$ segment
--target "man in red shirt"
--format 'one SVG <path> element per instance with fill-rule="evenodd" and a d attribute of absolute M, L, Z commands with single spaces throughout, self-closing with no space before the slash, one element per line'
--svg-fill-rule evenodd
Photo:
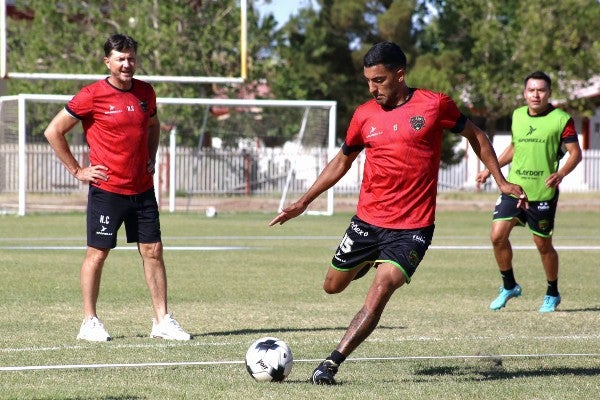
<path fill-rule="evenodd" d="M 107 341 L 112 339 L 97 316 L 96 308 L 103 265 L 111 249 L 116 247 L 118 229 L 125 222 L 127 241 L 137 243 L 154 309 L 153 327 L 150 336 L 176 340 L 190 340 L 190 336 L 167 311 L 167 286 L 158 208 L 153 186 L 154 163 L 159 142 L 160 125 L 157 115 L 155 91 L 150 84 L 133 78 L 136 68 L 137 42 L 129 36 L 117 34 L 108 38 L 104 46 L 105 55 L 104 62 L 111 74 L 108 78 L 83 87 L 54 118 L 45 131 L 45 135 L 58 157 L 74 177 L 83 182 L 89 182 L 87 221 L 87 250 L 81 269 L 80 280 L 83 300 L 84 318 L 77 338 L 90 341 Z M 65 135 L 81 120 L 89 148 L 90 165 L 82 167 L 72 154 Z"/>
<path fill-rule="evenodd" d="M 387 303 L 396 289 L 409 282 L 433 238 L 438 174 L 441 156 L 442 135 L 445 128 L 468 139 L 475 152 L 488 168 L 503 193 L 514 195 L 520 199 L 519 207 L 525 207 L 528 201 L 521 187 L 507 182 L 500 170 L 496 155 L 486 135 L 461 113 L 452 99 L 443 94 L 408 87 L 405 81 L 406 57 L 398 45 L 390 42 L 382 42 L 373 46 L 364 57 L 364 75 L 373 98 L 356 109 L 348 128 L 345 141 L 339 152 L 327 165 L 311 187 L 300 199 L 284 209 L 269 225 L 281 224 L 303 213 L 311 202 L 341 179 L 349 169 L 359 153 L 364 149 L 366 156 L 363 178 L 356 214 L 352 219 L 331 262 L 323 287 L 328 294 L 342 292 L 351 282 L 367 273 L 372 266 L 376 268 L 375 276 L 362 308 L 355 316 L 338 346 L 314 371 L 310 381 L 315 384 L 335 384 L 334 376 L 339 366 L 374 330 Z"/>

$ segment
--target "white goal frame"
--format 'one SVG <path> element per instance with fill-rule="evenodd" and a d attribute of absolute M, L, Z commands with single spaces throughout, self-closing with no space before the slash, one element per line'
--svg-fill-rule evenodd
<path fill-rule="evenodd" d="M 224 99 L 190 98 L 169 98 L 157 97 L 157 104 L 218 106 L 229 107 L 272 107 L 319 108 L 328 109 L 327 151 L 329 160 L 334 155 L 336 139 L 336 122 L 337 102 L 333 101 L 288 100 Z M 21 94 L 14 96 L 4 96 L 1 100 L 17 100 L 18 104 L 18 208 L 17 215 L 26 215 L 27 177 L 26 138 L 26 102 L 31 101 L 35 102 L 60 103 L 66 104 L 72 97 L 72 95 L 26 94 Z M 175 196 L 176 196 L 175 177 L 176 166 L 175 157 L 169 157 L 169 171 L 171 175 L 168 192 L 169 196 L 168 208 L 170 212 L 176 211 Z M 326 192 L 326 204 L 323 211 L 314 210 L 306 213 L 316 215 L 332 215 L 334 211 L 334 191 L 333 187 Z M 169 146 L 171 154 L 175 154 L 176 144 L 176 133 L 172 131 L 169 140 Z M 157 200 L 160 195 L 158 188 L 158 174 L 155 174 L 155 187 L 157 191 Z M 294 172 L 296 164 L 292 159 L 289 175 Z M 284 202 L 287 191 L 284 190 L 280 204 L 280 209 Z M 160 170 L 160 154 L 157 158 L 156 171 Z M 301 129 L 302 131 L 304 126 L 304 118 Z M 302 133 L 298 132 L 299 140 Z"/>

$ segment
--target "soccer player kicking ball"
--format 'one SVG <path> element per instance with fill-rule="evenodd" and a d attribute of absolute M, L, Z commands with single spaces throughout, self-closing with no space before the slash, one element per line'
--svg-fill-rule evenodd
<path fill-rule="evenodd" d="M 342 178 L 363 148 L 366 154 L 362 184 L 356 213 L 336 250 L 327 273 L 323 287 L 328 294 L 340 293 L 355 279 L 364 276 L 372 266 L 377 269 L 363 306 L 354 317 L 338 346 L 312 373 L 311 382 L 315 384 L 335 384 L 334 377 L 340 365 L 375 329 L 387 303 L 396 289 L 409 282 L 431 243 L 434 227 L 438 173 L 441 156 L 442 136 L 445 128 L 465 137 L 494 177 L 502 193 L 518 197 L 520 206 L 526 206 L 527 200 L 520 186 L 509 183 L 502 174 L 494 151 L 486 135 L 461 113 L 452 99 L 444 94 L 408 87 L 405 80 L 407 58 L 399 46 L 390 42 L 382 42 L 373 46 L 364 57 L 364 73 L 372 99 L 357 108 L 350 122 L 344 144 L 338 153 L 326 166 L 309 190 L 298 200 L 284 209 L 269 225 L 281 224 L 303 213 L 312 201 Z"/>
<path fill-rule="evenodd" d="M 494 253 L 503 281 L 498 297 L 490 305 L 490 309 L 498 310 L 504 307 L 509 299 L 522 295 L 522 288 L 515 280 L 512 264 L 512 249 L 509 239 L 513 227 L 517 225 L 523 226 L 527 223 L 532 234 L 534 242 L 540 254 L 548 285 L 539 313 L 554 312 L 562 300 L 558 290 L 558 278 L 559 260 L 558 255 L 552 243 L 552 237 L 559 192 L 558 187 L 564 177 L 572 171 L 582 159 L 581 151 L 573 119 L 565 112 L 549 104 L 551 92 L 551 78 L 543 72 L 537 70 L 525 78 L 523 95 L 527 105 L 517 109 L 512 113 L 512 141 L 499 157 L 499 163 L 502 167 L 512 162 L 508 180 L 522 186 L 529 196 L 530 206 L 525 211 L 516 207 L 516 199 L 504 194 L 498 199 L 493 216 L 491 235 Z M 491 173 L 485 170 L 478 174 L 476 180 L 484 184 Z M 569 157 L 559 170 L 559 161 L 564 154 L 563 145 L 569 153 Z"/>

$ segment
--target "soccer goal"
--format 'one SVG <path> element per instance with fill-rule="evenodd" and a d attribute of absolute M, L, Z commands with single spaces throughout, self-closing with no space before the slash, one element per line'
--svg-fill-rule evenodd
<path fill-rule="evenodd" d="M 156 165 L 155 186 L 161 207 L 173 211 L 190 211 L 203 206 L 198 199 L 227 198 L 257 200 L 263 204 L 273 203 L 272 210 L 281 209 L 291 197 L 305 192 L 335 152 L 336 116 L 336 101 L 206 99 L 196 98 L 158 98 L 158 113 L 162 128 L 161 141 Z M 33 202 L 30 197 L 43 202 L 58 195 L 60 206 L 71 196 L 85 197 L 87 187 L 69 174 L 54 154 L 43 136 L 43 131 L 52 118 L 73 96 L 66 95 L 22 94 L 17 96 L 0 97 L 0 212 L 24 215 Z M 88 152 L 80 123 L 68 137 L 73 154 L 83 166 L 88 162 Z M 332 188 L 312 204 L 307 213 L 330 215 L 334 213 L 334 193 Z M 49 203 L 43 209 L 53 209 Z"/>

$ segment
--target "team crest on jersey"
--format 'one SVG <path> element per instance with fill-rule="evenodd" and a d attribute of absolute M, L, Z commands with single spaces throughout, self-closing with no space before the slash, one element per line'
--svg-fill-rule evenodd
<path fill-rule="evenodd" d="M 147 103 L 143 100 L 139 102 L 140 107 L 142 108 L 143 112 L 147 112 L 148 106 L 147 108 Z"/>
<path fill-rule="evenodd" d="M 425 125 L 425 118 L 421 116 L 415 116 L 410 118 L 410 124 L 413 129 L 417 131 L 421 130 Z"/>

